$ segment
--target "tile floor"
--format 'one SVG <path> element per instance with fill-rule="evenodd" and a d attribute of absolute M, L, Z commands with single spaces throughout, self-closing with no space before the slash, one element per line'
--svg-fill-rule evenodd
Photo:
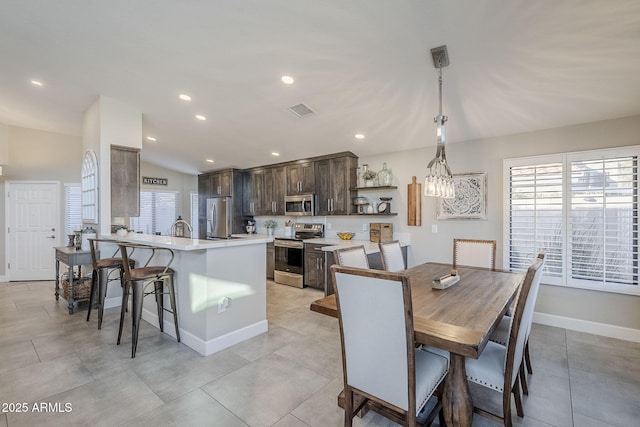
<path fill-rule="evenodd" d="M 309 303 L 322 295 L 317 291 L 268 283 L 268 308 L 269 332 L 208 357 L 203 357 L 143 321 L 136 359 L 130 359 L 130 335 L 125 336 L 122 346 L 115 346 L 120 309 L 107 309 L 102 331 L 97 330 L 96 315 L 87 323 L 84 309 L 70 316 L 63 301 L 55 302 L 52 282 L 13 282 L 0 285 L 0 426 L 167 426 L 233 426 L 322 427 L 342 425 L 343 413 L 336 405 L 336 397 L 342 386 L 340 351 L 337 320 L 309 311 Z M 531 340 L 534 374 L 529 380 L 530 394 L 524 401 L 525 418 L 513 417 L 516 426 L 636 426 L 640 415 L 640 344 L 534 324 Z M 498 411 L 500 396 L 472 386 L 475 403 Z M 375 414 L 370 413 L 353 423 L 357 426 L 389 426 L 396 425 Z M 495 426 L 493 422 L 476 415 L 473 426 Z M 27 412 L 17 412 L 23 402 Z"/>

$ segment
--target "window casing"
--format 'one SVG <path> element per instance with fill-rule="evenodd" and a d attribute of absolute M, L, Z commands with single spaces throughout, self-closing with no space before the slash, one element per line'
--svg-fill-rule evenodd
<path fill-rule="evenodd" d="M 638 287 L 638 159 L 640 155 L 640 146 L 504 160 L 504 198 L 506 205 L 504 223 L 504 267 L 513 270 L 525 270 L 537 253 L 543 249 L 546 254 L 544 283 L 565 286 L 640 295 Z"/>
<path fill-rule="evenodd" d="M 178 192 L 162 191 L 140 191 L 140 217 L 130 217 L 130 228 L 136 232 L 140 231 L 146 234 L 153 234 L 170 235 L 171 227 L 178 217 Z"/>

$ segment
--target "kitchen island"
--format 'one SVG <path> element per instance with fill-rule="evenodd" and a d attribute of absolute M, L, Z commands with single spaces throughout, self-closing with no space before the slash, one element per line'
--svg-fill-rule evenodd
<path fill-rule="evenodd" d="M 174 251 L 175 257 L 171 266 L 175 271 L 175 282 L 179 328 L 182 342 L 202 355 L 209 355 L 267 331 L 268 325 L 266 318 L 266 245 L 272 238 L 261 236 L 246 236 L 224 240 L 206 240 L 130 233 L 124 236 L 109 235 L 104 238 L 122 242 L 168 248 Z M 156 304 L 154 298 L 145 298 L 142 318 L 157 327 L 158 323 Z M 151 251 L 137 248 L 131 257 L 140 265 L 147 261 Z M 174 336 L 174 329 L 172 316 L 164 316 L 164 332 Z M 168 259 L 156 255 L 149 265 L 165 265 Z M 106 254 L 112 248 L 105 248 Z"/>

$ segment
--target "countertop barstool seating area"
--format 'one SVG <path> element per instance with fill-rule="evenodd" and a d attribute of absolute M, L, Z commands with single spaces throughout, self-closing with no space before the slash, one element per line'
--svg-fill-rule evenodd
<path fill-rule="evenodd" d="M 350 246 L 341 248 L 334 250 L 335 260 L 338 265 L 345 266 L 360 268 L 364 268 L 368 269 L 369 265 L 368 260 L 365 249 L 363 245 L 359 245 L 355 246 Z"/>
<path fill-rule="evenodd" d="M 378 244 L 381 256 L 382 264 L 384 270 L 394 272 L 399 272 L 405 270 L 406 268 L 401 246 L 399 241 L 393 241 L 389 242 L 381 242 Z"/>
<path fill-rule="evenodd" d="M 495 271 L 496 240 L 465 239 L 455 238 L 453 241 L 453 266 L 455 269 L 458 265 L 489 268 Z"/>
<path fill-rule="evenodd" d="M 154 294 L 156 301 L 159 326 L 161 331 L 163 331 L 164 310 L 172 312 L 175 328 L 176 338 L 179 343 L 180 340 L 174 285 L 175 271 L 170 267 L 174 257 L 173 249 L 126 243 L 119 243 L 120 250 L 124 261 L 124 269 L 125 283 L 123 291 L 120 323 L 117 344 L 120 345 L 129 293 L 132 295 L 132 358 L 135 357 L 142 314 L 144 296 Z M 146 251 L 151 253 L 142 267 L 130 268 L 129 257 L 135 249 L 142 255 Z M 149 265 L 155 256 L 169 259 L 164 265 Z M 169 294 L 171 310 L 164 308 L 164 302 L 165 286 Z M 154 289 L 147 291 L 147 288 L 152 284 Z"/>
<path fill-rule="evenodd" d="M 333 265 L 331 269 L 335 285 L 342 351 L 345 405 L 344 426 L 351 426 L 353 417 L 366 405 L 392 420 L 406 426 L 417 426 L 417 416 L 434 393 L 439 397 L 423 424 L 428 426 L 439 413 L 443 424 L 441 408 L 442 384 L 448 371 L 448 361 L 445 357 L 415 349 L 410 278 L 400 273 L 371 270 Z"/>
<path fill-rule="evenodd" d="M 518 381 L 520 374 L 526 337 L 532 321 L 535 303 L 544 264 L 544 254 L 540 254 L 528 269 L 517 296 L 515 307 L 510 326 L 510 332 L 507 346 L 489 341 L 478 359 L 466 358 L 465 362 L 467 379 L 482 386 L 501 392 L 503 399 L 502 417 L 475 406 L 474 412 L 502 423 L 507 427 L 512 426 L 511 407 L 511 394 L 514 395 L 517 413 L 520 417 L 524 416 Z M 441 353 L 437 349 L 435 353 Z"/>
<path fill-rule="evenodd" d="M 89 321 L 93 305 L 96 303 L 94 299 L 97 295 L 98 321 L 98 329 L 101 329 L 103 318 L 104 306 L 107 290 L 108 282 L 116 280 L 120 280 L 120 285 L 124 287 L 124 273 L 123 258 L 119 254 L 120 250 L 119 246 L 110 258 L 106 258 L 98 259 L 97 255 L 99 243 L 108 243 L 113 244 L 113 240 L 99 239 L 88 239 L 89 241 L 93 269 L 89 303 L 87 315 L 87 321 Z M 131 268 L 135 268 L 135 260 L 129 260 Z M 112 277 L 114 272 L 118 272 L 118 277 Z"/>

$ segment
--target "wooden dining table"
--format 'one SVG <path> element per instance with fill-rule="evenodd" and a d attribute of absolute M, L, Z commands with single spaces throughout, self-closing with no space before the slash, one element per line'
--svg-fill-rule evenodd
<path fill-rule="evenodd" d="M 450 352 L 450 369 L 444 384 L 443 407 L 446 426 L 471 426 L 473 415 L 473 404 L 470 394 L 465 371 L 465 357 L 479 358 L 492 333 L 514 299 L 524 276 L 522 273 L 517 273 L 470 267 L 456 267 L 460 279 L 458 283 L 446 289 L 440 290 L 432 288 L 433 279 L 450 273 L 453 267 L 449 264 L 433 263 L 429 262 L 408 269 L 402 272 L 410 278 L 415 339 L 417 343 L 435 347 Z M 310 310 L 338 318 L 335 295 L 330 295 L 312 303 Z"/>

